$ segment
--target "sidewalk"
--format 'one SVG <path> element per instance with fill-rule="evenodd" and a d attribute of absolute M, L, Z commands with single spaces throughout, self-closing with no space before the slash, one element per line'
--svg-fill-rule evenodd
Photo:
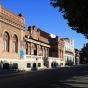
<path fill-rule="evenodd" d="M 20 75 L 26 73 L 25 71 L 12 70 L 5 70 L 7 69 L 3 70 L 4 69 L 1 70 L 0 68 L 0 78 L 5 77 L 11 76 Z"/>
<path fill-rule="evenodd" d="M 30 71 L 23 71 L 15 70 L 9 69 L 11 70 L 6 69 L 8 70 L 4 69 L 6 70 L 0 69 L 0 77 L 12 76 L 17 75 L 21 75 L 22 74 L 35 72 L 48 70 L 55 69 L 59 69 L 57 70 L 62 68 L 45 68 L 46 69 L 42 69 Z M 70 68 L 78 67 L 76 68 L 81 67 L 88 67 L 88 64 L 83 64 L 79 65 L 69 66 L 62 67 L 63 70 L 63 68 L 69 68 L 72 67 Z"/>

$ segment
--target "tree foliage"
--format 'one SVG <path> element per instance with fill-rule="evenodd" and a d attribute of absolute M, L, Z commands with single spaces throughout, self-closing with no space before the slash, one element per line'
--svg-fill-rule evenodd
<path fill-rule="evenodd" d="M 81 50 L 80 56 L 82 60 L 82 62 L 88 63 L 88 44 L 87 42 Z"/>
<path fill-rule="evenodd" d="M 68 20 L 68 24 L 71 28 L 79 33 L 80 33 L 84 34 L 88 39 L 88 0 L 51 0 L 51 5 L 56 8 L 59 9 L 57 10 L 63 13 L 63 17 Z"/>

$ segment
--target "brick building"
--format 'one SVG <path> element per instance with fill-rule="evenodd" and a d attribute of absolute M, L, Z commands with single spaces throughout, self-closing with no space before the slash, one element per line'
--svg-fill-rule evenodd
<path fill-rule="evenodd" d="M 26 29 L 25 24 L 25 18 L 21 14 L 17 15 L 5 9 L 4 7 L 0 6 L 0 67 L 3 68 L 13 68 L 21 70 L 26 70 L 41 69 L 55 67 L 59 67 L 64 66 L 65 61 L 64 58 L 65 54 L 64 45 L 64 39 L 62 39 L 58 37 L 52 38 L 50 34 L 41 30 L 42 29 L 35 27 L 37 26 L 29 26 L 28 29 Z"/>
<path fill-rule="evenodd" d="M 53 38 L 51 37 L 49 40 L 50 40 L 50 50 L 49 50 L 49 55 L 51 58 L 56 58 L 56 62 L 55 59 L 51 61 L 54 62 L 54 63 L 51 63 L 54 68 L 56 65 L 55 65 L 55 62 L 57 63 L 57 66 L 59 65 L 59 66 L 63 66 L 64 65 L 64 54 L 66 53 L 64 52 L 64 42 L 63 39 L 59 38 L 57 35 L 55 38 Z M 55 65 L 55 66 L 54 66 Z"/>
<path fill-rule="evenodd" d="M 24 38 L 25 43 L 26 41 L 26 55 L 25 56 L 26 60 L 28 60 L 33 68 L 33 69 L 37 67 L 37 69 L 41 69 L 44 68 L 44 59 L 49 57 L 49 47 L 50 49 L 49 40 L 49 34 L 34 26 L 30 26 L 28 29 L 28 32 L 27 30 Z M 28 59 L 31 58 L 31 60 Z M 39 64 L 39 68 L 38 66 Z"/>
<path fill-rule="evenodd" d="M 20 48 L 20 42 L 23 41 L 23 37 L 25 34 L 25 18 L 22 16 L 18 16 L 5 9 L 1 6 L 0 7 L 0 56 L 1 64 L 5 64 L 1 66 L 3 66 L 3 69 L 7 64 L 8 66 L 6 67 L 9 67 L 9 64 L 7 63 L 11 63 L 13 64 L 17 63 L 20 59 L 19 54 L 18 55 Z"/>

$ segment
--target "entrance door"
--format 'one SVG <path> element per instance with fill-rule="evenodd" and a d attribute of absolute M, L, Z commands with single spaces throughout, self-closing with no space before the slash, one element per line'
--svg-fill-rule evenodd
<path fill-rule="evenodd" d="M 33 63 L 32 71 L 33 70 L 37 70 L 37 68 L 36 63 Z"/>

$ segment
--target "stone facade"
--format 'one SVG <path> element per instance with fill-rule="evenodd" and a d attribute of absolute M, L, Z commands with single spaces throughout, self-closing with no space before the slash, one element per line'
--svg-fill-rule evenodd
<path fill-rule="evenodd" d="M 68 65 L 74 65 L 75 63 L 75 55 L 74 44 L 74 40 L 67 38 L 63 38 L 65 45 L 64 44 L 65 55 L 64 60 L 65 58 L 65 64 Z"/>
<path fill-rule="evenodd" d="M 1 6 L 0 7 L 0 47 L 1 45 L 0 50 L 0 60 L 2 65 L 3 63 L 3 68 L 5 63 L 9 63 L 7 64 L 10 65 L 14 63 L 17 63 L 18 64 L 18 68 L 22 70 L 27 69 L 25 70 L 29 70 L 31 68 L 27 67 L 27 64 L 30 64 L 32 66 L 34 63 L 34 67 L 37 67 L 38 64 L 40 68 L 43 68 L 43 59 L 49 57 L 49 47 L 50 47 L 48 39 L 49 34 L 33 26 L 28 28 L 28 31 L 26 31 L 25 24 L 25 18 L 20 14 L 21 15 L 16 15 L 7 10 Z M 31 61 L 30 59 L 31 57 Z M 22 54 L 24 55 L 21 55 Z"/>
<path fill-rule="evenodd" d="M 26 30 L 25 29 L 24 17 L 20 17 L 15 15 L 16 14 L 13 14 L 10 12 L 6 10 L 1 6 L 0 7 L 0 43 L 1 41 L 0 46 L 1 46 L 0 49 L 0 58 L 5 59 L 11 59 L 9 58 L 14 59 L 20 59 L 18 53 L 20 49 L 20 44 L 22 31 Z M 4 39 L 4 34 L 5 32 L 8 33 L 9 38 L 8 42 L 9 40 L 9 51 L 8 52 L 4 52 L 4 46 L 5 48 L 4 44 L 4 40 L 3 37 Z M 17 40 L 18 45 L 17 43 L 18 49 L 18 51 L 17 52 L 13 52 L 13 36 L 16 35 L 17 37 L 18 42 Z"/>
<path fill-rule="evenodd" d="M 55 63 L 55 62 L 58 63 L 59 66 L 64 66 L 64 53 L 65 55 L 64 47 L 64 40 L 60 38 L 57 36 L 54 38 L 51 37 L 49 40 L 50 40 L 50 45 L 49 56 L 52 57 L 56 58 L 56 61 L 54 59 L 54 61 L 52 59 L 52 62 L 54 62 L 54 65 Z M 51 64 L 52 64 L 52 63 L 51 63 Z"/>
<path fill-rule="evenodd" d="M 58 35 L 56 38 L 50 38 L 50 47 L 51 45 L 50 52 L 50 56 L 53 57 L 61 58 L 62 61 L 64 57 L 64 43 L 63 39 L 59 38 L 58 39 Z"/>
<path fill-rule="evenodd" d="M 33 55 L 41 56 L 44 57 L 48 57 L 49 55 L 49 47 L 50 47 L 48 38 L 49 36 L 49 34 L 47 33 L 44 35 L 45 32 L 44 32 L 37 28 L 33 26 L 31 26 L 28 30 L 27 35 L 26 33 L 25 38 L 26 44 L 29 46 L 25 48 L 28 50 L 26 50 L 26 54 Z M 28 51 L 29 51 L 29 52 L 28 53 Z"/>
<path fill-rule="evenodd" d="M 20 44 L 22 40 L 23 42 L 23 38 L 25 35 L 25 18 L 22 16 L 18 16 L 12 13 L 1 6 L 0 7 L 0 60 L 2 65 L 0 65 L 4 67 L 2 68 L 6 67 L 10 67 L 9 66 L 15 63 L 18 63 L 20 60 L 19 51 L 20 53 Z M 7 64 L 8 66 L 5 65 Z M 18 65 L 19 67 L 19 64 Z"/>

